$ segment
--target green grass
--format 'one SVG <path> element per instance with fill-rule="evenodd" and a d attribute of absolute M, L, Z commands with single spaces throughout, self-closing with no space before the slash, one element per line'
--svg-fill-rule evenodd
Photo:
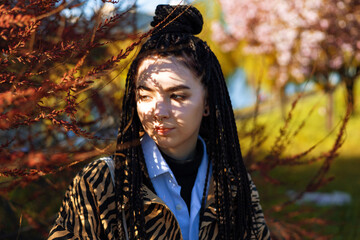
<path fill-rule="evenodd" d="M 336 177 L 331 182 L 317 190 L 320 192 L 332 193 L 334 191 L 341 191 L 350 194 L 352 199 L 351 203 L 343 206 L 329 206 L 325 207 L 308 205 L 303 206 L 295 204 L 289 206 L 270 217 L 284 221 L 291 222 L 312 218 L 318 218 L 326 221 L 326 225 L 315 225 L 311 226 L 306 225 L 307 230 L 313 230 L 323 235 L 332 235 L 331 239 L 360 239 L 360 228 L 358 227 L 360 223 L 360 193 L 358 189 L 360 188 L 360 180 L 358 172 L 360 168 L 360 158 L 343 158 L 339 157 L 334 163 L 331 168 L 328 175 Z M 281 203 L 287 200 L 286 191 L 289 190 L 301 191 L 319 166 L 314 164 L 314 166 L 290 167 L 276 169 L 272 172 L 272 176 L 278 179 L 282 180 L 283 184 L 279 186 L 272 185 L 264 181 L 261 176 L 255 175 L 254 179 L 260 192 L 262 205 L 265 211 L 273 206 Z M 300 212 L 296 219 L 287 219 L 290 212 Z"/>
<path fill-rule="evenodd" d="M 360 190 L 360 178 L 358 172 L 360 168 L 360 112 L 357 106 L 357 112 L 350 120 L 347 125 L 344 144 L 340 150 L 339 155 L 332 164 L 327 176 L 335 178 L 330 182 L 316 191 L 330 193 L 337 191 L 342 191 L 351 194 L 352 200 L 350 204 L 342 206 L 331 206 L 323 207 L 312 205 L 301 205 L 293 204 L 277 212 L 271 212 L 269 217 L 288 223 L 298 223 L 309 231 L 314 231 L 322 235 L 330 236 L 330 239 L 360 239 Z M 330 131 L 326 125 L 326 116 L 324 112 L 327 101 L 326 95 L 316 94 L 301 99 L 292 114 L 292 119 L 288 127 L 289 133 L 294 132 L 305 118 L 305 125 L 296 137 L 289 137 L 290 141 L 284 155 L 289 156 L 304 151 L 316 143 L 321 142 L 308 156 L 316 156 L 331 149 L 339 129 L 339 123 L 345 114 L 344 89 L 340 87 L 335 93 L 334 126 Z M 313 164 L 293 167 L 276 167 L 269 175 L 282 182 L 278 186 L 265 181 L 257 172 L 252 174 L 260 193 L 263 208 L 267 213 L 273 206 L 283 203 L 289 199 L 285 193 L 289 190 L 302 191 L 320 167 L 321 161 Z M 264 155 L 269 152 L 284 123 L 281 116 L 279 108 L 275 107 L 273 110 L 259 115 L 257 122 L 265 125 L 265 134 L 269 138 L 258 151 Z M 251 145 L 251 138 L 239 138 L 244 154 Z M 360 95 L 360 84 L 357 85 L 355 97 Z M 319 222 L 311 223 L 312 219 L 323 219 L 325 223 Z M 243 127 L 242 123 L 239 119 L 238 126 Z M 310 116 L 309 114 L 311 108 L 315 109 Z M 308 220 L 311 224 L 302 224 Z M 246 128 L 252 128 L 250 123 Z"/>

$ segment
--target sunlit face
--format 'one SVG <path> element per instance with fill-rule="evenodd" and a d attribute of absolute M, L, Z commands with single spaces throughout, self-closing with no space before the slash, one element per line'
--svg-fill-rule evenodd
<path fill-rule="evenodd" d="M 195 150 L 201 122 L 206 107 L 205 100 L 206 92 L 199 78 L 187 67 L 182 64 L 174 57 L 169 57 L 165 58 L 159 57 L 151 57 L 142 61 L 139 67 L 136 80 L 137 98 L 137 113 L 145 131 L 156 143 L 160 149 L 166 154 L 178 160 L 184 160 L 190 158 Z"/>

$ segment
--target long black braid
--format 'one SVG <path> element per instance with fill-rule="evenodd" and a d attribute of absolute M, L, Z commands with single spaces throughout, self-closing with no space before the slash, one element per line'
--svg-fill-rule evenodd
<path fill-rule="evenodd" d="M 116 167 L 116 202 L 118 210 L 118 232 L 120 239 L 124 239 L 124 228 L 122 220 L 122 214 L 125 210 L 129 233 L 129 239 L 146 239 L 143 199 L 143 194 L 141 190 L 142 185 L 147 183 L 149 187 L 153 190 L 147 171 L 143 154 L 140 144 L 140 137 L 144 131 L 136 112 L 136 92 L 135 81 L 137 74 L 137 70 L 143 59 L 154 55 L 163 57 L 174 56 L 192 69 L 201 79 L 203 85 L 207 92 L 210 115 L 202 119 L 200 134 L 207 144 L 207 153 L 212 165 L 212 173 L 215 189 L 215 198 L 217 219 L 219 230 L 219 237 L 223 239 L 249 239 L 253 230 L 253 211 L 251 205 L 251 192 L 247 172 L 242 159 L 232 107 L 222 71 L 219 63 L 216 57 L 205 42 L 193 35 L 202 32 L 203 20 L 199 11 L 191 6 L 181 6 L 159 5 L 156 10 L 154 20 L 151 24 L 154 28 L 153 34 L 144 44 L 130 67 L 127 77 L 120 127 L 118 138 L 115 163 Z M 200 215 L 200 223 L 204 213 L 207 183 L 205 184 Z"/>

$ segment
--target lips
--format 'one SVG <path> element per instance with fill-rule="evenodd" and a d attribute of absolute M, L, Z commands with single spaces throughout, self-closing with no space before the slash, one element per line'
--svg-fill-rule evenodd
<path fill-rule="evenodd" d="M 155 128 L 155 132 L 159 135 L 163 135 L 163 136 L 168 134 L 175 128 L 171 128 L 158 126 L 156 127 Z"/>

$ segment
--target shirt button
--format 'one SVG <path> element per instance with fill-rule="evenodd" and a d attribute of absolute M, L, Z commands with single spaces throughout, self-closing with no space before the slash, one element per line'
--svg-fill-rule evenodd
<path fill-rule="evenodd" d="M 176 210 L 181 210 L 182 208 L 181 204 L 177 204 L 176 206 Z"/>

